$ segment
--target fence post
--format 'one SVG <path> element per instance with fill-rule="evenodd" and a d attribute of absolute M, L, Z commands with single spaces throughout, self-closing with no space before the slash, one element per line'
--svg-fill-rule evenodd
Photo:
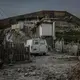
<path fill-rule="evenodd" d="M 63 37 L 61 41 L 62 45 L 62 54 L 64 51 L 64 41 Z"/>
<path fill-rule="evenodd" d="M 30 46 L 27 47 L 28 53 L 28 61 L 31 61 L 30 50 Z"/>
<path fill-rule="evenodd" d="M 11 43 L 11 45 L 9 49 L 10 49 L 9 60 L 10 58 L 10 65 L 14 64 L 13 63 L 13 57 L 14 53 L 13 48 L 13 43 Z"/>

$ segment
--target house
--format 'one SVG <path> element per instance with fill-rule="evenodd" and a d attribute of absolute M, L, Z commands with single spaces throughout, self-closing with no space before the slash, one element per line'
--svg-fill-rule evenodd
<path fill-rule="evenodd" d="M 62 11 L 46 10 L 42 10 L 44 11 L 40 11 L 26 14 L 12 17 L 1 20 L 0 21 L 0 29 L 4 29 L 10 27 L 13 29 L 16 28 L 14 29 L 18 28 L 19 30 L 19 28 L 23 31 L 25 32 L 26 36 L 35 37 L 43 37 L 43 38 L 45 37 L 50 44 L 51 44 L 55 43 L 52 41 L 55 40 L 55 39 L 64 37 L 66 35 L 63 33 L 67 32 L 71 32 L 69 31 L 72 30 L 74 27 L 74 30 L 79 30 L 75 28 L 77 27 L 78 29 L 80 26 L 80 19 L 74 15 L 66 11 Z M 72 35 L 69 36 L 72 37 Z M 67 39 L 69 39 L 68 37 Z"/>
<path fill-rule="evenodd" d="M 43 10 L 41 11 L 35 12 L 22 15 L 14 16 L 15 17 L 10 17 L 5 19 L 1 19 L 0 22 L 0 29 L 4 29 L 10 27 L 11 27 L 12 24 L 15 24 L 19 21 L 26 21 L 24 20 L 29 21 L 38 21 L 42 19 L 43 18 L 48 17 L 46 18 L 51 18 L 56 21 L 65 21 L 70 22 L 76 25 L 80 25 L 80 19 L 74 15 L 66 11 L 62 11 L 48 10 Z"/>

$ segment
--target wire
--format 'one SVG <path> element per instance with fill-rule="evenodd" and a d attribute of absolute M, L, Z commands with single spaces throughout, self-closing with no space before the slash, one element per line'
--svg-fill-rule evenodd
<path fill-rule="evenodd" d="M 8 16 L 1 7 L 0 10 L 1 12 L 0 13 L 4 18 L 4 15 L 3 15 L 4 13 L 7 18 Z M 3 14 L 1 13 L 2 11 L 3 13 Z"/>
<path fill-rule="evenodd" d="M 3 16 L 3 15 L 0 11 L 1 16 Z"/>
<path fill-rule="evenodd" d="M 0 11 L 0 15 L 4 17 L 2 13 Z"/>

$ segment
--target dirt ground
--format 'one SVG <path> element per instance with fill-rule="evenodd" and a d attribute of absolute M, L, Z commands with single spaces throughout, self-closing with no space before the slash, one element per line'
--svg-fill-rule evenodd
<path fill-rule="evenodd" d="M 0 80 L 69 80 L 68 77 L 69 75 L 68 74 L 70 69 L 78 63 L 78 61 L 76 57 L 67 55 L 64 53 L 64 54 L 52 52 L 49 52 L 47 56 L 34 56 L 30 59 L 32 59 L 32 62 L 31 63 L 27 63 L 25 60 L 25 62 L 17 63 L 12 66 L 8 66 L 3 69 L 0 70 Z"/>

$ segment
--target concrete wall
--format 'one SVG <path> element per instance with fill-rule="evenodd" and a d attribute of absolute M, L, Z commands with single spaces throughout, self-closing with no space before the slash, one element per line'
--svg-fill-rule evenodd
<path fill-rule="evenodd" d="M 38 27 L 40 28 L 36 29 L 36 31 L 37 29 L 36 34 L 39 34 L 40 38 L 42 36 L 51 36 L 55 37 L 55 22 L 51 23 L 43 23 Z M 39 30 L 38 31 L 38 29 L 39 29 Z"/>
<path fill-rule="evenodd" d="M 20 21 L 22 22 L 19 22 L 16 24 L 11 25 L 11 29 L 23 29 L 24 25 L 24 22 Z"/>
<path fill-rule="evenodd" d="M 64 41 L 59 40 L 61 41 L 57 40 L 55 43 L 55 50 L 59 52 L 62 52 L 62 48 L 63 50 L 63 52 L 68 54 L 73 55 L 75 55 L 76 56 L 78 52 L 78 47 L 79 47 L 77 43 L 72 43 L 64 44 Z"/>
<path fill-rule="evenodd" d="M 46 35 L 51 36 L 52 34 L 52 24 L 48 24 L 45 23 L 41 24 L 42 32 L 42 36 L 48 36 Z M 41 31 L 40 30 L 40 32 L 41 32 Z"/>

